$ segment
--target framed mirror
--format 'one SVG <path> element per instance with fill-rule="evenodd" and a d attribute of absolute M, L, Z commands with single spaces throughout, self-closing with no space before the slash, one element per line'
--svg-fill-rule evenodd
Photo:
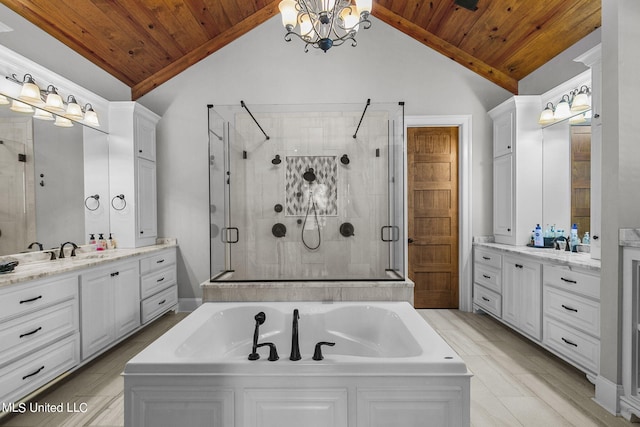
<path fill-rule="evenodd" d="M 81 245 L 88 242 L 89 233 L 104 233 L 107 238 L 109 231 L 109 218 L 108 133 L 74 122 L 72 127 L 55 126 L 53 120 L 41 120 L 34 118 L 34 113 L 17 112 L 10 110 L 11 104 L 0 105 L 0 256 L 26 251 L 31 243 L 38 242 L 45 249 L 56 247 L 69 240 Z M 37 250 L 39 245 L 33 244 L 31 250 Z"/>

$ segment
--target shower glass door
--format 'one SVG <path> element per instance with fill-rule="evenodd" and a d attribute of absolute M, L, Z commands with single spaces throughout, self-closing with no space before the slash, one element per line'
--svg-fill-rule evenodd
<path fill-rule="evenodd" d="M 367 104 L 268 105 L 246 105 L 218 106 L 209 109 L 210 188 L 211 212 L 211 273 L 213 281 L 401 280 L 405 277 L 404 234 L 404 163 L 403 108 L 401 104 Z"/>

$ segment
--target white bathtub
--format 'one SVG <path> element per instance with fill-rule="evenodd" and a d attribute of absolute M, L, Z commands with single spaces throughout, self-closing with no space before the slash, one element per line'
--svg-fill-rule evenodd
<path fill-rule="evenodd" d="M 407 302 L 345 303 L 277 302 L 273 303 L 206 303 L 132 359 L 125 367 L 125 426 L 210 426 L 231 427 L 275 426 L 279 427 L 300 426 L 469 426 L 469 372 L 461 359 Z M 273 341 L 279 354 L 279 361 L 268 361 L 268 347 L 259 348 L 261 359 L 254 361 L 247 360 L 251 352 L 256 313 L 263 311 L 267 319 L 260 327 L 259 343 Z M 289 361 L 292 335 L 292 313 L 296 307 L 301 315 L 298 324 L 301 361 Z M 334 347 L 322 347 L 324 360 L 312 360 L 315 344 L 320 341 L 336 342 Z"/>

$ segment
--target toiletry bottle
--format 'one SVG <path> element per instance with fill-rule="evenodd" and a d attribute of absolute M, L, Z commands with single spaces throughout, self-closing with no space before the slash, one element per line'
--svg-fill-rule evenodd
<path fill-rule="evenodd" d="M 572 253 L 577 251 L 578 239 L 578 230 L 577 225 L 575 222 L 572 226 L 570 233 L 570 241 L 571 249 Z"/>
<path fill-rule="evenodd" d="M 112 234 L 110 233 L 109 232 L 109 237 L 107 243 L 107 247 L 110 249 L 115 249 L 116 247 L 116 243 L 115 239 L 112 238 Z"/>
<path fill-rule="evenodd" d="M 531 231 L 530 242 L 530 246 L 534 246 L 535 244 L 535 230 L 533 230 Z"/>
<path fill-rule="evenodd" d="M 534 233 L 534 246 L 539 247 L 543 247 L 544 245 L 544 239 L 543 235 L 542 230 L 539 224 L 537 224 Z"/>
<path fill-rule="evenodd" d="M 586 245 L 590 244 L 590 238 L 588 230 L 584 235 L 582 241 L 582 243 Z"/>
<path fill-rule="evenodd" d="M 96 248 L 96 242 L 95 235 L 90 233 L 89 244 L 92 250 L 95 250 Z"/>
<path fill-rule="evenodd" d="M 100 233 L 99 236 L 96 249 L 97 251 L 101 251 L 105 249 L 106 245 L 106 242 L 102 233 Z"/>

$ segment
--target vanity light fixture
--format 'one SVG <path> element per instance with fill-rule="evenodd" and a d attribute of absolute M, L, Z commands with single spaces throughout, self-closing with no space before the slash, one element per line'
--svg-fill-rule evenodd
<path fill-rule="evenodd" d="M 37 119 L 49 121 L 53 121 L 54 119 L 53 115 L 49 112 L 41 109 L 39 108 L 35 108 L 35 113 L 33 117 Z"/>
<path fill-rule="evenodd" d="M 62 97 L 58 94 L 56 88 L 52 85 L 47 86 L 47 93 L 45 105 L 45 108 L 49 111 L 53 112 L 57 114 L 61 114 L 65 112 L 64 103 Z"/>
<path fill-rule="evenodd" d="M 69 119 L 82 120 L 83 116 L 82 109 L 73 95 L 69 95 L 67 99 L 67 108 L 64 116 Z"/>
<path fill-rule="evenodd" d="M 356 0 L 353 5 L 351 0 L 282 0 L 279 5 L 283 25 L 287 31 L 284 38 L 288 43 L 293 35 L 305 42 L 305 52 L 308 52 L 308 47 L 319 48 L 325 52 L 333 46 L 339 46 L 351 39 L 352 47 L 358 45 L 355 37 L 361 24 L 364 29 L 368 29 L 372 26 L 369 17 L 372 6 L 372 0 Z M 299 28 L 297 32 L 295 30 L 297 26 Z"/>
<path fill-rule="evenodd" d="M 579 112 L 584 111 L 590 109 L 589 101 L 588 96 L 589 92 L 589 88 L 584 84 L 580 89 L 581 90 L 576 89 L 573 93 L 573 99 L 571 103 L 571 112 Z"/>
<path fill-rule="evenodd" d="M 553 123 L 555 121 L 554 116 L 554 108 L 553 103 L 549 102 L 541 113 L 538 122 L 541 125 L 545 125 Z"/>
<path fill-rule="evenodd" d="M 33 104 L 38 105 L 42 105 L 43 103 L 40 93 L 40 89 L 35 83 L 33 77 L 29 74 L 25 74 L 23 79 L 21 92 L 18 98 L 22 101 Z"/>
<path fill-rule="evenodd" d="M 85 123 L 91 126 L 98 127 L 100 126 L 97 114 L 95 112 L 93 109 L 91 104 L 87 103 L 84 108 L 85 111 L 84 120 Z"/>
<path fill-rule="evenodd" d="M 33 107 L 27 104 L 17 100 L 13 100 L 10 109 L 11 110 L 15 112 L 26 113 L 32 113 L 34 112 Z"/>
<path fill-rule="evenodd" d="M 61 127 L 72 127 L 73 125 L 72 121 L 64 117 L 60 116 L 56 116 L 56 118 L 54 124 L 55 125 Z"/>
<path fill-rule="evenodd" d="M 571 113 L 569 101 L 570 101 L 569 95 L 565 94 L 557 105 L 554 112 L 554 119 L 560 120 L 570 117 Z"/>

